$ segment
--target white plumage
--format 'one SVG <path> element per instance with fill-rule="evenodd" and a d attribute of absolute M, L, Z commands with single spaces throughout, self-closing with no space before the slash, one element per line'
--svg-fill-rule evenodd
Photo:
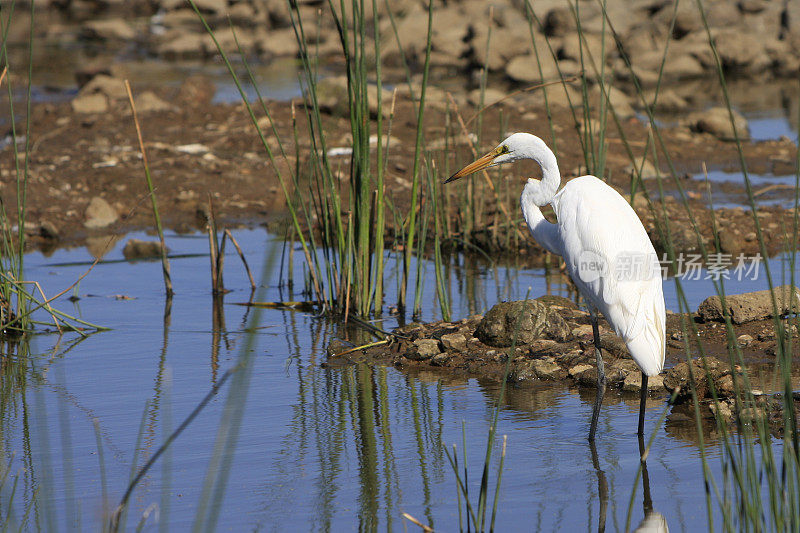
<path fill-rule="evenodd" d="M 632 357 L 643 372 L 639 432 L 643 430 L 644 403 L 648 376 L 658 375 L 663 368 L 665 352 L 665 326 L 666 318 L 661 276 L 657 255 L 640 220 L 625 199 L 611 187 L 594 176 L 581 176 L 570 181 L 559 191 L 561 180 L 556 157 L 541 139 L 528 133 L 514 133 L 492 151 L 450 177 L 448 182 L 488 167 L 524 159 L 533 159 L 542 167 L 542 180 L 528 179 L 520 199 L 523 215 L 535 239 L 547 250 L 563 257 L 569 275 L 589 305 L 593 320 L 598 368 L 598 393 L 589 439 L 594 438 L 598 411 L 605 385 L 598 330 L 596 326 L 596 311 L 601 312 L 618 335 L 623 338 Z M 547 221 L 539 208 L 550 203 L 558 219 L 556 225 Z"/>

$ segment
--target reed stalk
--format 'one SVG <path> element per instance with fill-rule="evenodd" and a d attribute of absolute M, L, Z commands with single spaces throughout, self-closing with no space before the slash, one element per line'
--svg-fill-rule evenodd
<path fill-rule="evenodd" d="M 151 201 L 154 219 L 160 243 L 160 253 L 165 290 L 167 297 L 171 297 L 174 293 L 171 279 L 169 262 L 167 256 L 167 248 L 165 242 L 161 220 L 159 213 L 157 201 L 149 167 L 147 155 L 144 144 L 133 95 L 128 79 L 124 82 L 127 93 L 137 134 L 148 191 Z"/>

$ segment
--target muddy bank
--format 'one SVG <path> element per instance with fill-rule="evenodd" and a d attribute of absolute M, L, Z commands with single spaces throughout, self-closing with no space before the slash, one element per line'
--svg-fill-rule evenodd
<path fill-rule="evenodd" d="M 287 210 L 279 175 L 292 195 L 291 170 L 306 167 L 311 147 L 306 124 L 298 123 L 298 144 L 293 141 L 291 110 L 301 108 L 305 102 L 267 102 L 281 141 L 269 133 L 269 120 L 258 118 L 275 158 L 270 162 L 243 105 L 210 103 L 215 88 L 205 77 L 192 77 L 176 88 L 133 86 L 150 167 L 165 225 L 180 232 L 204 228 L 210 207 L 228 225 L 270 223 L 279 234 Z M 37 104 L 32 107 L 29 148 L 26 232 L 34 245 L 45 247 L 86 243 L 86 239 L 153 227 L 142 162 L 131 112 L 121 78 L 98 74 L 69 102 Z M 633 203 L 658 249 L 667 236 L 659 227 L 668 219 L 676 252 L 700 250 L 690 220 L 694 217 L 706 245 L 713 248 L 716 236 L 724 253 L 758 252 L 753 216 L 739 208 L 716 210 L 717 234 L 704 196 L 705 185 L 693 179 L 681 179 L 692 213 L 669 194 L 660 199 L 656 179 L 644 180 L 652 205 L 640 191 Z M 456 206 L 463 193 L 457 186 L 446 188 L 454 211 L 447 219 L 445 247 L 465 240 L 487 250 L 542 256 L 517 214 L 518 177 L 494 176 L 495 194 L 480 180 L 474 180 L 479 193 L 476 217 L 468 222 Z M 701 164 L 722 169 L 737 165 L 738 159 L 734 144 L 680 125 L 663 130 L 667 151 L 685 172 L 699 171 Z M 402 208 L 408 205 L 413 160 L 415 127 L 413 102 L 399 93 L 389 150 L 386 185 L 394 204 Z M 426 147 L 440 169 L 457 168 L 473 158 L 466 137 L 441 126 L 456 121 L 444 90 L 431 88 L 425 122 Z M 484 150 L 489 148 L 509 130 L 530 131 L 548 136 L 542 128 L 548 113 L 523 92 L 484 111 Z M 586 172 L 572 110 L 556 105 L 552 110 L 561 166 L 565 179 Z M 797 148 L 789 139 L 745 143 L 745 158 L 751 167 L 771 170 L 777 164 L 792 167 Z M 624 194 L 630 191 L 630 160 L 617 132 L 610 131 L 607 157 L 608 181 Z M 775 252 L 787 244 L 783 229 L 792 227 L 791 212 L 775 205 L 758 209 L 768 251 Z M 11 220 L 16 221 L 16 164 L 8 135 L 0 151 L 0 192 Z M 349 122 L 333 105 L 324 116 L 329 148 L 349 147 Z M 646 138 L 646 127 L 633 117 L 622 125 L 628 139 Z M 347 157 L 332 157 L 344 190 L 347 184 Z M 464 116 L 473 115 L 477 108 L 464 99 L 459 111 Z M 308 194 L 309 178 L 300 173 L 300 194 Z M 510 176 L 534 175 L 539 169 L 515 169 Z M 394 231 L 390 219 L 386 237 L 391 241 Z M 24 136 L 18 140 L 18 150 L 24 149 Z"/>
<path fill-rule="evenodd" d="M 597 374 L 590 316 L 565 297 L 543 296 L 534 300 L 496 304 L 486 315 L 475 315 L 455 322 L 413 323 L 398 328 L 381 345 L 356 350 L 336 340 L 328 348 L 329 358 L 325 365 L 339 365 L 365 361 L 387 364 L 406 370 L 439 369 L 449 375 L 501 380 L 508 364 L 510 384 L 521 387 L 538 381 L 565 381 L 577 388 L 596 389 Z M 774 433 L 781 436 L 784 426 L 780 383 L 771 379 L 775 370 L 777 345 L 774 322 L 765 308 L 758 314 L 764 295 L 751 293 L 739 296 L 731 305 L 750 310 L 749 320 L 735 324 L 731 338 L 723 322 L 711 319 L 714 301 L 704 302 L 697 314 L 667 314 L 667 349 L 664 373 L 649 379 L 648 390 L 651 398 L 662 400 L 675 394 L 675 401 L 667 424 L 693 424 L 692 380 L 705 418 L 712 419 L 716 410 L 730 421 L 752 422 L 753 417 L 766 416 Z M 601 318 L 600 331 L 608 388 L 606 394 L 617 397 L 634 397 L 641 391 L 641 374 L 622 341 Z M 754 402 L 737 404 L 735 398 L 743 393 L 745 371 Z M 743 357 L 731 368 L 729 355 L 729 342 L 734 342 Z M 798 339 L 797 327 L 783 320 L 788 336 Z M 800 360 L 800 351 L 795 340 L 791 356 L 794 361 Z M 792 379 L 800 385 L 800 376 L 794 375 Z M 795 294 L 794 309 L 799 304 Z M 793 401 L 800 402 L 800 394 Z"/>

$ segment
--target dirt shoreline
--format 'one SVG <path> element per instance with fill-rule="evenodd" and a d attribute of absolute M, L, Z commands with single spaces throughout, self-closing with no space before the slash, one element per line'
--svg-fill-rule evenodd
<path fill-rule="evenodd" d="M 140 122 L 159 207 L 166 227 L 180 232 L 204 229 L 210 196 L 216 216 L 227 225 L 265 224 L 280 234 L 287 208 L 276 169 L 291 186 L 289 167 L 305 160 L 311 148 L 306 130 L 299 129 L 300 145 L 292 143 L 290 102 L 268 102 L 287 157 L 277 156 L 275 166 L 268 160 L 244 106 L 232 104 L 210 104 L 214 86 L 202 78 L 191 78 L 179 88 L 133 88 L 138 100 L 148 102 L 146 95 L 168 106 L 149 109 L 140 104 Z M 28 160 L 24 161 L 24 144 L 20 143 L 20 166 L 28 165 L 26 233 L 31 244 L 46 249 L 84 244 L 90 238 L 136 230 L 149 230 L 154 227 L 130 105 L 119 93 L 120 79 L 111 78 L 102 92 L 113 97 L 103 112 L 76 112 L 70 102 L 33 104 Z M 692 213 L 707 245 L 714 248 L 713 222 L 721 229 L 717 234 L 723 253 L 755 253 L 759 249 L 752 215 L 743 208 L 717 209 L 714 222 L 705 200 L 706 185 L 698 180 L 681 179 Z M 511 230 L 518 238 L 506 239 L 507 228 L 497 220 L 501 211 L 517 215 L 518 174 L 512 170 L 511 179 L 499 179 L 497 201 L 487 197 L 482 216 L 483 225 L 470 235 L 457 235 L 492 252 L 535 253 L 540 251 L 521 223 Z M 664 129 L 666 147 L 681 172 L 698 173 L 703 163 L 710 169 L 736 168 L 739 159 L 734 145 L 705 133 L 690 133 L 685 126 Z M 387 193 L 400 207 L 408 202 L 415 131 L 413 105 L 407 98 L 399 97 L 389 150 Z M 676 251 L 699 251 L 688 210 L 670 194 L 654 202 L 652 210 L 641 193 L 633 204 L 658 249 L 665 247 L 655 220 L 669 218 Z M 541 125 L 547 113 L 523 94 L 484 111 L 484 149 L 489 149 L 505 132 L 499 131 L 500 116 L 516 116 L 507 130 L 532 131 L 547 136 Z M 465 143 L 448 150 L 438 140 L 444 133 L 441 125 L 445 120 L 443 93 L 434 91 L 425 120 L 428 146 L 440 169 L 454 168 L 474 158 Z M 797 148 L 789 139 L 744 143 L 745 158 L 752 171 L 792 173 Z M 571 110 L 557 106 L 553 111 L 561 166 L 565 179 L 584 173 L 582 156 Z M 793 212 L 777 206 L 758 207 L 768 253 L 774 253 L 788 245 L 783 231 L 792 227 Z M 609 132 L 608 181 L 624 194 L 630 190 L 629 158 L 613 129 Z M 16 165 L 8 137 L 0 155 L 0 190 L 9 218 L 16 223 Z M 348 147 L 348 121 L 332 113 L 325 115 L 329 147 Z M 112 207 L 116 221 L 93 228 L 86 209 L 94 197 L 100 197 Z M 646 139 L 646 127 L 634 117 L 624 123 L 627 139 Z M 347 184 L 347 158 L 334 158 L 344 188 Z M 650 196 L 658 199 L 659 190 L 655 178 L 644 182 Z M 279 155 L 279 143 L 269 134 L 270 148 Z M 461 114 L 469 116 L 475 108 L 464 107 Z M 664 178 L 664 188 L 674 185 L 672 178 Z M 453 186 L 445 191 L 454 196 L 459 192 Z M 501 251 L 504 242 L 512 243 L 513 248 Z M 386 236 L 391 240 L 393 229 L 389 223 Z M 268 121 L 260 119 L 262 128 L 268 129 Z M 303 101 L 295 100 L 296 110 Z"/>

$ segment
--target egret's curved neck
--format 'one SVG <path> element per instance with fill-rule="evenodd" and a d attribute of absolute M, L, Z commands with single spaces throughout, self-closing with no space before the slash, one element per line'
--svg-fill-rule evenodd
<path fill-rule="evenodd" d="M 546 220 L 539 207 L 551 203 L 559 188 L 561 181 L 560 173 L 555 155 L 542 141 L 532 144 L 528 157 L 536 161 L 542 167 L 542 180 L 528 179 L 521 196 L 520 202 L 524 217 L 536 241 L 549 251 L 562 256 L 562 252 L 556 226 Z"/>

